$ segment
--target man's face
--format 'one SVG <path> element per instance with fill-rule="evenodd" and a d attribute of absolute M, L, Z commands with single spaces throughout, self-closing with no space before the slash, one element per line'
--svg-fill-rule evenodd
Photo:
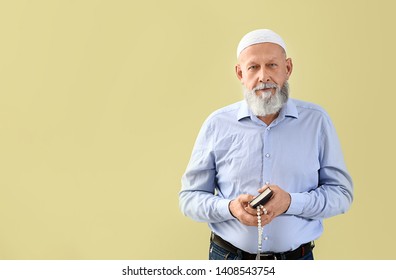
<path fill-rule="evenodd" d="M 277 84 L 279 88 L 282 88 L 284 84 L 288 79 L 292 71 L 292 62 L 290 58 L 287 59 L 284 51 L 282 47 L 276 44 L 270 43 L 261 43 L 250 46 L 243 50 L 239 56 L 238 63 L 236 66 L 236 73 L 238 78 L 246 88 L 250 90 L 263 83 L 273 83 Z M 273 95 L 277 89 L 274 88 L 259 90 L 255 94 L 260 94 L 266 91 L 271 91 Z"/>

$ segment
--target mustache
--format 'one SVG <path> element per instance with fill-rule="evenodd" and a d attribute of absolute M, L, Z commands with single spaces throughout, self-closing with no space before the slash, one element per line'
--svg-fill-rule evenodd
<path fill-rule="evenodd" d="M 254 88 L 253 89 L 252 91 L 262 90 L 263 89 L 278 88 L 278 85 L 274 83 L 262 83 L 260 84 Z"/>

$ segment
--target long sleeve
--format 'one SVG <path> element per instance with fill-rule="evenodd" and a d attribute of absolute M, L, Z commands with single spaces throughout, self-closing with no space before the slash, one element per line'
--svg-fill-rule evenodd
<path fill-rule="evenodd" d="M 311 219 L 320 219 L 327 218 L 344 213 L 349 209 L 353 199 L 353 185 L 352 180 L 346 168 L 343 157 L 339 140 L 331 120 L 327 117 L 323 122 L 322 130 L 320 135 L 319 148 L 319 156 L 320 168 L 318 172 L 319 180 L 318 187 L 307 192 L 297 193 L 291 193 L 292 201 L 287 213 Z"/>
<path fill-rule="evenodd" d="M 216 183 L 216 173 L 213 146 L 213 132 L 210 128 L 209 121 L 206 121 L 202 127 L 195 143 L 189 164 L 182 178 L 182 189 L 179 194 L 179 202 L 180 208 L 183 214 L 199 222 L 212 222 L 210 223 L 222 222 L 233 218 L 228 209 L 229 199 L 225 199 L 215 195 Z"/>

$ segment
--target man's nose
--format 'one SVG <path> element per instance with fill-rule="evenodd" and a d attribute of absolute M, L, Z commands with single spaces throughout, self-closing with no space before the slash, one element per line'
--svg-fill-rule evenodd
<path fill-rule="evenodd" d="M 259 79 L 261 83 L 266 83 L 270 81 L 270 77 L 266 71 L 264 70 L 266 69 L 262 69 L 259 74 Z"/>

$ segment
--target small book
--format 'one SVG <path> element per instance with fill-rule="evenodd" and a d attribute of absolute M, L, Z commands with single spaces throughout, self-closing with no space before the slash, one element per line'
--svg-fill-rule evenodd
<path fill-rule="evenodd" d="M 266 204 L 272 196 L 273 193 L 271 189 L 269 187 L 266 189 L 261 193 L 251 200 L 249 203 L 251 207 L 255 208 L 260 205 L 262 205 L 262 206 Z"/>

